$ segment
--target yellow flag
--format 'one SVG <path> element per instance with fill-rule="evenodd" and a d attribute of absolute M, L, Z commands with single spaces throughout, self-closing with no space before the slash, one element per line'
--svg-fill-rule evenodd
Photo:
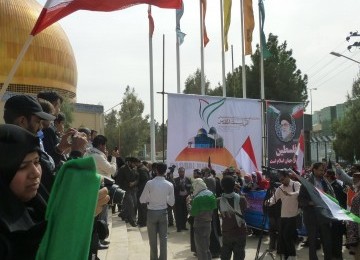
<path fill-rule="evenodd" d="M 228 33 L 231 21 L 231 12 L 232 0 L 224 0 L 224 8 L 223 6 L 224 14 L 224 37 L 225 51 L 228 51 Z"/>
<path fill-rule="evenodd" d="M 252 41 L 252 36 L 255 24 L 254 23 L 254 18 L 252 4 L 252 0 L 244 0 L 244 26 L 245 47 L 245 55 L 251 55 L 252 53 L 252 49 L 251 45 Z"/>

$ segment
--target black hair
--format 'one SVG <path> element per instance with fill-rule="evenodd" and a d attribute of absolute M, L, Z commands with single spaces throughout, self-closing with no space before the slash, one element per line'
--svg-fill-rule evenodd
<path fill-rule="evenodd" d="M 46 100 L 50 102 L 50 103 L 54 103 L 58 100 L 60 100 L 60 103 L 63 103 L 63 97 L 56 92 L 55 91 L 51 91 L 47 90 L 48 91 L 42 91 L 37 94 L 37 98 L 45 99 Z"/>
<path fill-rule="evenodd" d="M 105 136 L 101 135 L 97 135 L 94 139 L 92 143 L 93 147 L 97 148 L 101 145 L 105 145 L 107 142 L 107 138 Z"/>
<path fill-rule="evenodd" d="M 159 163 L 155 162 L 154 163 L 153 162 L 151 166 L 152 170 L 155 170 L 157 168 L 157 164 Z"/>
<path fill-rule="evenodd" d="M 316 162 L 312 165 L 312 169 L 317 169 L 322 166 L 323 166 L 323 163 L 321 162 Z"/>
<path fill-rule="evenodd" d="M 47 113 L 52 114 L 54 113 L 55 109 L 53 105 L 50 101 L 46 100 L 47 99 L 38 98 L 38 102 L 41 106 L 43 111 Z"/>
<path fill-rule="evenodd" d="M 87 134 L 85 135 L 90 135 L 91 133 L 90 129 L 85 127 L 81 127 L 83 128 L 79 128 L 78 131 L 79 132 Z"/>
<path fill-rule="evenodd" d="M 289 177 L 289 172 L 286 170 L 278 170 L 278 174 L 284 177 Z"/>
<path fill-rule="evenodd" d="M 290 123 L 292 122 L 290 114 L 286 113 L 282 113 L 279 118 L 279 122 L 282 122 L 280 121 L 285 120 Z"/>
<path fill-rule="evenodd" d="M 3 118 L 6 124 L 15 124 L 16 119 L 20 117 L 20 116 L 24 116 L 29 122 L 31 119 L 32 113 L 24 112 L 20 112 L 7 109 L 5 109 L 4 112 Z"/>
<path fill-rule="evenodd" d="M 167 169 L 167 165 L 164 163 L 157 163 L 156 166 L 157 172 L 159 175 L 163 175 L 165 174 Z"/>
<path fill-rule="evenodd" d="M 232 193 L 234 190 L 235 185 L 235 181 L 233 177 L 229 176 L 224 176 L 221 181 L 221 186 L 223 189 L 225 193 Z"/>
<path fill-rule="evenodd" d="M 326 170 L 326 174 L 329 176 L 334 177 L 335 176 L 335 172 L 331 169 L 327 169 L 329 170 Z"/>
<path fill-rule="evenodd" d="M 59 113 L 54 121 L 55 122 L 59 123 L 66 120 L 65 114 L 61 112 L 59 112 Z"/>

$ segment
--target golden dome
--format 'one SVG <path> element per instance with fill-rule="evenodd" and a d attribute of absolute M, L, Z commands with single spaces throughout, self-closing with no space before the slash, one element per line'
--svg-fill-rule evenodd
<path fill-rule="evenodd" d="M 7 91 L 34 94 L 42 90 L 54 90 L 70 98 L 76 98 L 77 70 L 73 50 L 65 33 L 59 24 L 54 24 L 35 36 L 9 86 Z M 34 0 L 0 0 L 0 87 L 4 83 L 12 67 L 24 44 L 28 38 L 42 8 L 42 6 Z"/>

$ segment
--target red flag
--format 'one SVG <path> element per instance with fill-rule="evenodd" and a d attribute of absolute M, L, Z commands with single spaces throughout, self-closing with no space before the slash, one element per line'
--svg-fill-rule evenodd
<path fill-rule="evenodd" d="M 161 8 L 167 8 L 176 9 L 181 8 L 182 0 L 48 0 L 40 14 L 38 19 L 31 33 L 34 36 L 52 24 L 56 22 L 66 16 L 70 14 L 79 10 L 100 11 L 107 12 L 114 11 L 127 8 L 139 4 L 148 4 L 157 6 Z"/>
<path fill-rule="evenodd" d="M 299 138 L 297 150 L 295 154 L 296 156 L 296 170 L 301 174 L 303 169 L 304 153 L 304 137 L 303 132 L 302 130 Z"/>
<path fill-rule="evenodd" d="M 149 27 L 149 36 L 152 38 L 154 30 L 154 22 L 151 12 L 151 5 L 149 5 L 148 7 L 148 11 Z"/>
<path fill-rule="evenodd" d="M 258 170 L 256 159 L 250 136 L 248 136 L 248 137 L 243 144 L 238 154 L 235 159 L 246 173 L 250 173 L 254 172 Z"/>
<path fill-rule="evenodd" d="M 207 6 L 207 1 L 205 0 L 201 0 L 201 2 L 203 10 L 203 40 L 204 46 L 205 48 L 209 41 L 208 35 L 207 37 L 207 32 L 205 23 L 205 19 Z"/>

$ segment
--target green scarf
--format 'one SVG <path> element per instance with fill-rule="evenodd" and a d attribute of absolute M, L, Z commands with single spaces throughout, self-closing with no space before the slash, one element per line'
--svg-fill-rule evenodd
<path fill-rule="evenodd" d="M 98 196 L 98 192 L 100 185 L 100 177 L 96 172 L 96 168 L 95 163 L 92 157 L 81 159 L 76 159 L 66 162 L 61 168 L 57 174 L 50 196 L 46 213 L 47 227 L 46 231 L 39 248 L 36 259 L 39 260 L 48 260 L 69 259 L 84 260 L 88 259 L 90 245 L 94 219 L 94 214 Z"/>

